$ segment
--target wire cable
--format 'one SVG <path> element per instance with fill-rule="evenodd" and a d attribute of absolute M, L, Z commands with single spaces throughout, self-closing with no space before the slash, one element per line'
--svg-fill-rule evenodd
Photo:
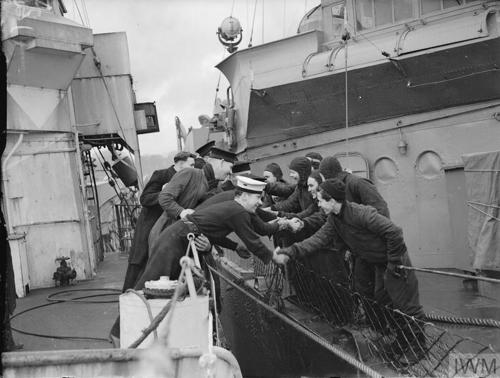
<path fill-rule="evenodd" d="M 254 30 L 255 21 L 257 8 L 257 1 L 259 0 L 255 0 L 254 11 L 252 20 L 252 24 L 250 36 L 248 47 L 252 47 L 252 43 Z"/>
<path fill-rule="evenodd" d="M 85 22 L 83 18 L 77 3 L 77 0 L 73 0 L 74 4 L 75 5 L 81 21 L 82 23 L 82 25 L 86 26 Z"/>

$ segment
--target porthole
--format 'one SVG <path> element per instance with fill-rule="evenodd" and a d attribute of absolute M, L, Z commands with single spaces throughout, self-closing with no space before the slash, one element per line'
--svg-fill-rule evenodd
<path fill-rule="evenodd" d="M 437 177 L 441 175 L 443 165 L 440 156 L 436 153 L 432 151 L 426 151 L 421 154 L 418 158 L 416 164 L 416 169 L 419 174 L 424 177 L 428 179 L 432 179 Z"/>
<path fill-rule="evenodd" d="M 378 159 L 375 163 L 374 168 L 374 173 L 376 180 L 382 183 L 387 183 L 395 179 L 399 175 L 399 171 L 395 162 L 391 158 L 387 157 L 383 157 Z"/>

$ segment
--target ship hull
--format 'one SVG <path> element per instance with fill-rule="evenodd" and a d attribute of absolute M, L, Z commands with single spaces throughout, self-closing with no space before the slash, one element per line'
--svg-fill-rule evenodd
<path fill-rule="evenodd" d="M 403 56 L 396 60 L 357 69 L 350 69 L 347 75 L 349 127 L 359 127 L 370 122 L 422 113 L 459 106 L 493 100 L 500 98 L 500 71 L 498 67 L 500 60 L 500 37 L 443 49 Z M 346 128 L 345 71 L 332 74 L 250 91 L 247 134 L 248 149 L 286 140 L 339 129 Z"/>
<path fill-rule="evenodd" d="M 244 377 L 265 377 L 340 376 L 344 377 L 356 375 L 356 370 L 351 366 L 308 337 L 261 306 L 251 297 L 252 293 L 246 295 L 221 279 L 221 293 L 223 300 L 223 308 L 220 315 L 224 336 L 237 359 Z M 221 273 L 232 279 L 237 279 L 230 271 L 220 268 Z"/>

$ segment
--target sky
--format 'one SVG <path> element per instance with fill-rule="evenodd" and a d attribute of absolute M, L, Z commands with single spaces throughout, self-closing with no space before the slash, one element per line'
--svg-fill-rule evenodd
<path fill-rule="evenodd" d="M 186 127 L 199 127 L 198 116 L 202 114 L 212 115 L 216 89 L 220 74 L 215 65 L 229 55 L 218 41 L 216 32 L 223 19 L 231 15 L 239 20 L 243 29 L 243 40 L 240 45 L 240 50 L 248 46 L 256 1 L 257 5 L 254 24 L 253 46 L 295 34 L 299 23 L 306 11 L 318 4 L 320 0 L 65 0 L 68 18 L 91 27 L 94 34 L 125 31 L 127 36 L 132 73 L 137 102 L 156 102 L 160 128 L 161 132 L 139 135 L 141 155 L 159 154 L 166 155 L 177 148 L 174 117 L 178 116 Z M 224 95 L 227 82 L 222 74 L 219 94 Z"/>

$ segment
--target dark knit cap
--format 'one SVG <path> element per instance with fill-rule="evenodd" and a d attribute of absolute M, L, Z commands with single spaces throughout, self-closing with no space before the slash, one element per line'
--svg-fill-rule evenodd
<path fill-rule="evenodd" d="M 320 173 L 326 178 L 324 179 L 331 179 L 335 178 L 338 174 L 342 172 L 342 168 L 340 163 L 337 158 L 333 157 L 325 157 L 321 162 L 319 168 Z"/>
<path fill-rule="evenodd" d="M 309 159 L 305 157 L 295 157 L 291 162 L 289 168 L 292 170 L 296 171 L 299 175 L 299 182 L 304 183 L 306 182 L 311 172 L 311 163 Z"/>
<path fill-rule="evenodd" d="M 341 202 L 345 200 L 345 185 L 341 180 L 337 179 L 329 179 L 320 184 L 320 189 L 327 193 L 329 195 L 338 202 Z"/>
<path fill-rule="evenodd" d="M 304 156 L 308 158 L 317 160 L 322 161 L 323 159 L 322 155 L 316 152 L 309 152 Z"/>
<path fill-rule="evenodd" d="M 283 173 L 280 167 L 277 163 L 271 163 L 267 165 L 264 170 L 270 172 L 279 180 L 283 178 Z"/>

